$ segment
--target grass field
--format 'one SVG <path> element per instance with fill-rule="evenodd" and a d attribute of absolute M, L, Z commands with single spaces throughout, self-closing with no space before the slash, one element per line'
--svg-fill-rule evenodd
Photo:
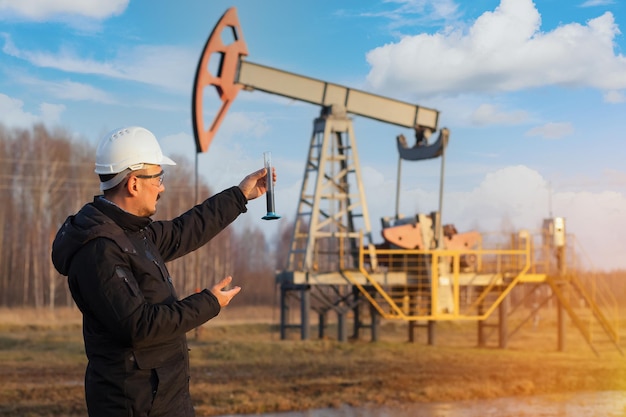
<path fill-rule="evenodd" d="M 585 391 L 626 390 L 626 359 L 609 346 L 596 357 L 576 330 L 568 329 L 565 352 L 556 352 L 556 333 L 554 320 L 543 319 L 536 328 L 529 326 L 516 334 L 505 350 L 490 347 L 476 348 L 476 323 L 441 322 L 436 327 L 436 346 L 427 346 L 424 328 L 419 331 L 416 343 L 407 343 L 407 324 L 382 322 L 378 343 L 371 343 L 366 333 L 363 339 L 340 343 L 332 339 L 336 334 L 331 322 L 327 333 L 329 339 L 300 341 L 296 332 L 287 340 L 279 340 L 276 311 L 270 308 L 256 309 L 229 307 L 197 334 L 190 333 L 192 376 L 191 390 L 198 416 L 295 410 L 341 406 L 396 405 L 412 403 Z M 82 341 L 80 317 L 76 310 L 0 310 L 0 415 L 10 417 L 30 417 L 51 416 L 70 417 L 86 415 L 82 382 L 86 362 Z M 498 345 L 493 334 L 489 345 Z"/>

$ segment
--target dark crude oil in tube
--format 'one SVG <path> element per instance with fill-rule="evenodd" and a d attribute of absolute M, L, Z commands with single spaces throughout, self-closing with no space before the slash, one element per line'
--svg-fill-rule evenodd
<path fill-rule="evenodd" d="M 266 204 L 267 214 L 261 218 L 267 220 L 274 220 L 282 217 L 275 212 L 274 189 L 273 179 L 272 173 L 272 169 L 271 152 L 264 152 L 264 163 L 266 170 L 267 174 L 266 179 Z"/>

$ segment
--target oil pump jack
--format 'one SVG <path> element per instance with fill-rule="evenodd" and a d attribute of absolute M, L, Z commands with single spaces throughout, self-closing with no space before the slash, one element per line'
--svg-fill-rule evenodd
<path fill-rule="evenodd" d="M 562 272 L 555 275 L 548 262 L 538 266 L 532 263 L 534 254 L 532 239 L 526 230 L 511 238 L 510 249 L 482 249 L 482 236 L 476 232 L 458 233 L 454 225 L 442 225 L 441 218 L 445 154 L 450 134 L 447 128 L 438 129 L 439 114 L 437 110 L 250 62 L 246 45 L 235 8 L 230 8 L 223 15 L 208 38 L 197 68 L 192 105 L 192 113 L 197 152 L 206 152 L 232 102 L 240 91 L 260 91 L 320 106 L 320 115 L 314 119 L 286 268 L 275 276 L 281 292 L 281 338 L 286 338 L 287 329 L 298 328 L 302 339 L 310 338 L 309 312 L 314 309 L 318 314 L 319 336 L 323 338 L 329 310 L 337 313 L 338 340 L 347 340 L 347 316 L 352 312 L 355 338 L 362 327 L 369 327 L 376 341 L 379 317 L 409 321 L 409 339 L 413 340 L 413 328 L 427 322 L 429 343 L 433 343 L 435 322 L 441 320 L 476 320 L 480 325 L 498 308 L 500 313 L 500 346 L 505 347 L 502 336 L 506 329 L 506 298 L 518 283 L 548 283 L 558 296 L 559 288 L 551 276 L 563 276 Z M 398 155 L 398 178 L 395 216 L 381 219 L 383 243 L 373 242 L 351 114 L 412 130 L 416 142 L 411 146 L 402 133 L 395 138 Z M 398 213 L 401 161 L 418 161 L 441 158 L 440 196 L 439 211 L 404 218 Z M 206 88 L 216 90 L 222 105 L 211 123 L 205 126 L 203 100 Z M 289 309 L 294 299 L 300 302 L 300 323 L 290 324 Z M 363 323 L 362 306 L 369 306 L 370 324 Z M 615 341 L 614 329 L 604 326 L 610 337 Z M 566 299 L 559 296 L 559 300 L 567 308 Z"/>
<path fill-rule="evenodd" d="M 342 270 L 357 268 L 358 248 L 363 238 L 369 248 L 373 243 L 352 119 L 348 115 L 360 116 L 414 130 L 415 145 L 410 147 L 404 135 L 395 138 L 400 160 L 415 161 L 441 157 L 448 143 L 449 131 L 441 128 L 437 139 L 429 144 L 429 139 L 437 129 L 439 114 L 436 110 L 257 64 L 245 59 L 248 53 L 235 8 L 231 8 L 222 16 L 208 40 L 198 67 L 193 112 L 197 150 L 202 153 L 207 150 L 227 111 L 240 90 L 261 91 L 321 106 L 320 115 L 314 121 L 286 269 L 279 276 L 283 305 L 286 293 L 295 290 L 299 291 L 304 299 L 302 313 L 306 316 L 308 293 L 312 286 L 352 286 L 342 275 Z M 396 212 L 396 219 L 383 219 L 385 246 L 413 249 L 432 248 L 441 236 L 439 218 L 436 214 L 401 222 Z M 213 121 L 208 127 L 204 125 L 202 99 L 204 88 L 210 86 L 216 88 L 222 104 Z M 347 298 L 343 294 L 334 299 L 318 295 L 325 307 L 340 311 Z M 210 59 L 218 59 L 217 72 L 213 74 L 206 70 L 211 67 Z M 369 261 L 376 264 L 376 255 L 370 252 Z M 341 294 L 340 289 L 334 288 L 330 293 Z M 286 329 L 286 319 L 283 315 L 282 328 Z M 302 324 L 303 333 L 308 326 Z M 419 229 L 418 224 L 428 225 Z M 225 38 L 233 41 L 225 44 Z"/>

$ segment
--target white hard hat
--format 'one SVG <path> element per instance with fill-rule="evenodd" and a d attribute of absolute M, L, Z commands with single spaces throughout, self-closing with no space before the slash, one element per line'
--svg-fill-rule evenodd
<path fill-rule="evenodd" d="M 113 178 L 101 183 L 100 187 L 102 191 L 109 189 L 120 183 L 127 174 L 127 170 L 132 171 L 144 168 L 144 164 L 161 165 L 177 165 L 174 161 L 164 155 L 156 138 L 149 130 L 141 127 L 132 126 L 113 130 L 103 137 L 97 147 L 96 154 L 95 173 L 102 175 L 118 174 Z"/>
<path fill-rule="evenodd" d="M 156 138 L 149 130 L 141 127 L 132 126 L 113 130 L 106 135 L 100 142 L 96 151 L 95 173 L 100 174 L 114 174 L 119 173 L 127 169 L 133 170 L 142 169 L 144 164 L 163 165 L 177 165 L 174 161 L 164 155 Z"/>

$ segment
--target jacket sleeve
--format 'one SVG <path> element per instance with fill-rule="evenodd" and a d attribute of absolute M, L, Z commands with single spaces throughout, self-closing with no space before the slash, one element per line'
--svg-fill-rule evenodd
<path fill-rule="evenodd" d="M 106 329 L 106 333 L 119 342 L 135 347 L 140 347 L 178 337 L 216 316 L 220 310 L 220 305 L 216 298 L 208 289 L 169 304 L 151 304 L 146 301 L 132 272 L 127 265 L 128 261 L 115 243 L 107 239 L 95 239 L 84 247 L 78 255 L 92 262 L 74 262 L 69 275 L 70 286 L 77 304 L 85 314 L 93 317 Z"/>
<path fill-rule="evenodd" d="M 219 193 L 192 208 L 180 216 L 170 221 L 155 221 L 150 225 L 150 229 L 153 234 L 153 239 L 164 260 L 168 262 L 180 257 L 197 249 L 207 243 L 230 224 L 242 213 L 246 212 L 247 199 L 238 187 L 234 186 Z"/>

